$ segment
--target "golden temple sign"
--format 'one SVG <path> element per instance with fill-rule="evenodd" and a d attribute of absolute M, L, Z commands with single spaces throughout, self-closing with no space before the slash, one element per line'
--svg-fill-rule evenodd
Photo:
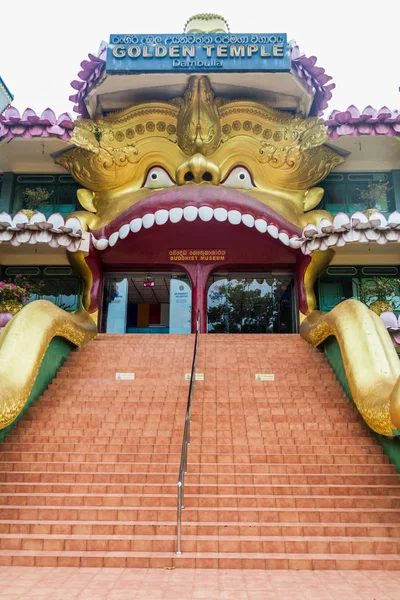
<path fill-rule="evenodd" d="M 199 32 L 182 34 L 112 34 L 108 45 L 106 68 L 107 73 L 134 72 L 162 72 L 180 69 L 200 71 L 217 71 L 221 70 L 237 72 L 291 71 L 290 51 L 286 33 L 270 34 L 240 34 Z"/>

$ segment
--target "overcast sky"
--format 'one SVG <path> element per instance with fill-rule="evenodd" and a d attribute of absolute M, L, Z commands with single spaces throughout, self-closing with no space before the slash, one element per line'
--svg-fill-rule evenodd
<path fill-rule="evenodd" d="M 28 106 L 39 112 L 49 106 L 58 114 L 65 111 L 72 112 L 72 106 L 67 97 L 74 92 L 70 86 L 80 69 L 80 62 L 87 57 L 88 52 L 96 53 L 101 40 L 108 40 L 110 33 L 181 33 L 186 19 L 196 12 L 218 12 L 226 18 L 232 32 L 288 33 L 288 39 L 295 39 L 304 53 L 317 56 L 318 62 L 334 80 L 336 87 L 329 109 L 337 108 L 342 110 L 352 103 L 361 109 L 370 104 L 377 108 L 385 105 L 392 109 L 400 107 L 399 31 L 400 13 L 400 0 L 338 0 L 334 1 L 312 0 L 246 0 L 240 3 L 235 0 L 204 0 L 198 4 L 181 0 L 147 0 L 141 1 L 91 0 L 1 0 L 0 5 L 0 74 L 15 97 L 14 105 L 22 111 Z"/>

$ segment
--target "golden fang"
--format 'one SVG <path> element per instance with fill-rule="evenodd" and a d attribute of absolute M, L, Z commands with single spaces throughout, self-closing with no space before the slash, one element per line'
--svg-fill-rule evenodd
<path fill-rule="evenodd" d="M 171 46 L 159 45 L 132 45 L 127 47 L 124 45 L 114 45 L 112 52 L 113 56 L 119 60 L 127 56 L 133 59 L 141 57 L 144 58 L 161 58 L 167 56 L 171 58 L 194 58 L 196 54 L 196 45 L 176 45 Z M 200 46 L 205 52 L 207 58 L 239 58 L 250 57 L 256 54 L 262 57 L 284 57 L 284 46 L 281 42 L 272 46 L 272 55 L 266 45 L 252 44 L 245 45 L 209 44 Z"/>

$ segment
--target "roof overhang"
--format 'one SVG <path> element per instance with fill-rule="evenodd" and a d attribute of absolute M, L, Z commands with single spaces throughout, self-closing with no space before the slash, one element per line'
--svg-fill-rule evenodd
<path fill-rule="evenodd" d="M 257 101 L 266 102 L 270 107 L 296 112 L 305 116 L 309 114 L 314 97 L 312 88 L 295 74 L 287 72 L 280 73 L 260 72 L 239 73 L 231 72 L 208 73 L 209 79 L 215 95 L 228 98 L 240 98 L 244 97 Z M 164 73 L 132 73 L 113 75 L 105 73 L 97 85 L 91 89 L 86 98 L 85 103 L 90 117 L 107 112 L 124 109 L 135 104 L 147 101 L 169 100 L 183 95 L 187 85 L 188 76 L 197 74 L 192 72 L 170 73 L 167 78 Z M 196 73 L 201 75 L 205 73 Z"/>
<path fill-rule="evenodd" d="M 54 163 L 54 157 L 59 153 L 66 150 L 71 147 L 71 143 L 54 137 L 42 138 L 39 137 L 28 139 L 17 137 L 15 138 L 6 138 L 0 141 L 0 173 L 4 172 L 25 173 L 66 173 L 64 168 Z"/>
<path fill-rule="evenodd" d="M 362 135 L 358 137 L 348 136 L 343 136 L 334 140 L 330 140 L 329 145 L 340 154 L 346 157 L 345 163 L 339 165 L 335 170 L 342 172 L 349 171 L 388 171 L 396 169 L 400 169 L 400 136 L 394 137 L 383 135 L 376 136 L 366 135 Z"/>

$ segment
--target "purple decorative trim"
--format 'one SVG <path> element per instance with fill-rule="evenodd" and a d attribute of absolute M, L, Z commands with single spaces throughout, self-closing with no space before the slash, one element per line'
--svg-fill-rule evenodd
<path fill-rule="evenodd" d="M 57 137 L 68 142 L 71 138 L 74 125 L 72 116 L 68 113 L 63 113 L 57 118 L 53 110 L 49 108 L 45 109 L 40 117 L 31 108 L 27 108 L 23 113 L 21 118 L 19 111 L 16 108 L 11 106 L 2 114 L 0 114 L 0 139 L 20 137 L 25 138 L 30 138 L 39 137 L 43 138 L 50 137 Z"/>
<path fill-rule="evenodd" d="M 322 116 L 323 112 L 328 106 L 329 101 L 332 97 L 332 90 L 336 87 L 334 83 L 328 83 L 333 78 L 326 74 L 324 69 L 316 65 L 317 58 L 315 56 L 307 57 L 301 53 L 298 46 L 293 46 L 291 57 L 293 71 L 313 89 L 314 97 L 309 116 Z"/>
<path fill-rule="evenodd" d="M 325 122 L 328 127 L 328 134 L 330 139 L 337 139 L 342 136 L 349 136 L 358 137 L 362 135 L 368 135 L 375 136 L 380 135 L 395 136 L 400 134 L 400 112 L 397 110 L 392 111 L 385 106 L 377 110 L 368 105 L 361 113 L 354 105 L 350 105 L 344 113 L 337 110 L 333 111 Z"/>
<path fill-rule="evenodd" d="M 85 99 L 89 93 L 101 78 L 105 69 L 106 62 L 105 59 L 107 47 L 106 44 L 100 51 L 99 56 L 95 56 L 91 54 L 88 55 L 89 59 L 81 62 L 82 71 L 77 74 L 80 80 L 75 80 L 71 82 L 71 87 L 77 91 L 76 94 L 70 96 L 69 100 L 75 104 L 73 111 L 84 118 L 90 118 L 90 117 L 85 104 Z"/>

